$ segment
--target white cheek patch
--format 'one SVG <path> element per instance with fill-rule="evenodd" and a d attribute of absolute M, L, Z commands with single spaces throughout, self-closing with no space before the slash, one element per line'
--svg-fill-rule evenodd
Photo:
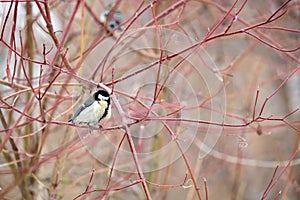
<path fill-rule="evenodd" d="M 98 98 L 105 101 L 109 100 L 109 97 L 105 97 L 101 95 L 100 94 Z"/>

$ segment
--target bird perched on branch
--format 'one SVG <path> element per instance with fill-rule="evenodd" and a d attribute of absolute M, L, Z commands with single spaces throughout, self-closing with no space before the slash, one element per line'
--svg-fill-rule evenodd
<path fill-rule="evenodd" d="M 107 25 L 106 29 L 108 30 L 106 31 L 110 31 L 116 28 L 118 28 L 119 31 L 123 31 L 123 29 L 121 25 L 122 22 L 123 24 L 124 18 L 122 12 L 118 10 L 113 13 L 112 14 L 111 11 L 112 10 L 107 10 L 102 13 L 101 13 L 100 17 L 100 21 L 105 25 Z M 107 20 L 109 16 L 110 16 L 108 23 Z M 111 12 L 111 16 L 110 15 L 110 14 Z"/>
<path fill-rule="evenodd" d="M 100 90 L 96 92 L 85 101 L 76 111 L 73 116 L 68 122 L 70 123 L 79 124 L 96 125 L 99 121 L 103 119 L 108 118 L 111 116 L 111 109 L 110 98 L 111 98 L 108 92 L 103 90 Z"/>

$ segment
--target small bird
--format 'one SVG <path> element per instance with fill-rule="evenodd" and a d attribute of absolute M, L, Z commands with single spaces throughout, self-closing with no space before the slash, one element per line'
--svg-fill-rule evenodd
<path fill-rule="evenodd" d="M 69 123 L 80 124 L 86 124 L 90 126 L 92 125 L 96 125 L 99 121 L 103 119 L 108 118 L 111 116 L 111 109 L 110 98 L 111 98 L 108 92 L 103 90 L 100 90 L 96 92 L 91 96 L 77 109 L 72 118 L 68 121 Z"/>
<path fill-rule="evenodd" d="M 116 28 L 118 28 L 119 31 L 123 31 L 123 26 L 122 28 L 121 23 L 123 23 L 124 20 L 123 15 L 120 11 L 115 11 L 112 16 L 109 22 L 107 23 L 108 22 L 106 22 L 109 15 L 111 11 L 110 11 L 107 10 L 100 14 L 100 20 L 103 24 L 107 24 L 107 30 L 110 31 Z"/>

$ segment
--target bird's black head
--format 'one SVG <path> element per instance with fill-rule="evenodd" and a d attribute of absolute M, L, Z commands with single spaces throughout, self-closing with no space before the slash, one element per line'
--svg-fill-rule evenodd
<path fill-rule="evenodd" d="M 109 93 L 107 91 L 103 90 L 98 90 L 94 95 L 95 100 L 98 101 L 102 100 L 106 101 L 109 101 L 110 97 Z"/>

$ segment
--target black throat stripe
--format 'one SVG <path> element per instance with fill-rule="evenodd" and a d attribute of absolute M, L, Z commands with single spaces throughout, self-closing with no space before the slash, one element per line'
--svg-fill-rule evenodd
<path fill-rule="evenodd" d="M 109 107 L 110 107 L 110 99 L 108 99 L 107 102 L 107 106 L 105 110 L 103 115 L 102 116 L 99 120 L 98 122 L 102 120 L 103 118 L 107 116 Z"/>

